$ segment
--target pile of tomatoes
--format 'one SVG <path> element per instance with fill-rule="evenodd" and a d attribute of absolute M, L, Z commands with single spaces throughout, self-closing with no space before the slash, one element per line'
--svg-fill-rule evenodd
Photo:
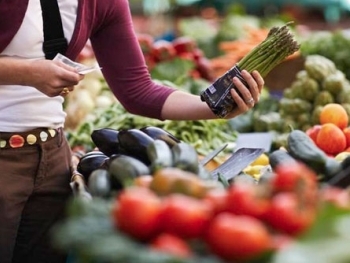
<path fill-rule="evenodd" d="M 112 211 L 112 219 L 115 227 L 138 241 L 149 245 L 150 249 L 155 249 L 181 257 L 194 257 L 198 252 L 193 244 L 201 244 L 201 253 L 210 253 L 228 262 L 246 262 L 277 251 L 283 248 L 308 230 L 314 223 L 321 205 L 329 201 L 341 208 L 349 209 L 350 202 L 348 193 L 344 190 L 327 186 L 321 188 L 317 180 L 317 175 L 303 164 L 298 163 L 294 165 L 281 165 L 276 168 L 271 179 L 255 184 L 235 182 L 227 188 L 217 188 L 207 192 L 205 196 L 200 198 L 175 192 L 161 196 L 147 187 L 133 186 L 126 188 L 116 197 Z"/>

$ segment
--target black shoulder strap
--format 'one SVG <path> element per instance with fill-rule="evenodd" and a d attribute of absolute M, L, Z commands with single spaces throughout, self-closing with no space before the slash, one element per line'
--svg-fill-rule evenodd
<path fill-rule="evenodd" d="M 66 39 L 64 36 L 63 28 L 57 0 L 40 0 L 41 3 L 43 20 L 44 36 L 43 50 L 47 59 L 53 59 L 57 53 L 65 54 L 68 44 Z"/>

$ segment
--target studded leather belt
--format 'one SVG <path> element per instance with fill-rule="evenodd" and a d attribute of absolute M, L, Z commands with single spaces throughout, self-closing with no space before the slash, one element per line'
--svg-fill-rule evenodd
<path fill-rule="evenodd" d="M 30 146 L 42 143 L 50 140 L 56 137 L 62 133 L 62 128 L 55 129 L 41 128 L 36 129 L 25 132 L 0 132 L 0 149 L 19 148 L 27 146 Z"/>

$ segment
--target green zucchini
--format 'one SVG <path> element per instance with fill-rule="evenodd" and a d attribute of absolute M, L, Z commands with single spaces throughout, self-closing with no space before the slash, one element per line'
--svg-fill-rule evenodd
<path fill-rule="evenodd" d="M 307 165 L 317 173 L 324 173 L 328 157 L 325 152 L 324 152 L 319 148 L 317 146 L 308 135 L 304 132 L 300 130 L 293 130 L 289 135 L 287 139 L 287 149 L 291 156 Z"/>
<path fill-rule="evenodd" d="M 272 152 L 269 156 L 269 162 L 272 169 L 275 169 L 278 165 L 283 164 L 292 164 L 297 162 L 296 159 L 291 156 L 287 151 L 279 149 Z"/>
<path fill-rule="evenodd" d="M 171 149 L 165 141 L 159 139 L 155 139 L 153 142 L 148 145 L 147 150 L 148 157 L 151 163 L 150 168 L 152 173 L 159 169 L 168 167 L 172 167 L 173 163 L 173 155 Z"/>
<path fill-rule="evenodd" d="M 198 174 L 199 170 L 199 159 L 198 154 L 196 150 L 193 146 L 189 144 L 184 142 L 180 142 L 175 145 L 171 148 L 173 154 L 174 162 L 173 166 L 177 168 L 197 174 Z"/>
<path fill-rule="evenodd" d="M 105 198 L 109 196 L 111 191 L 111 187 L 110 176 L 107 170 L 103 169 L 95 169 L 91 174 L 88 180 L 88 189 L 90 193 L 93 197 L 98 197 Z"/>
<path fill-rule="evenodd" d="M 326 160 L 325 168 L 323 173 L 325 177 L 324 180 L 328 180 L 334 176 L 342 170 L 342 163 L 338 161 L 333 158 L 329 157 L 327 157 L 327 162 Z"/>
<path fill-rule="evenodd" d="M 120 183 L 124 187 L 126 186 L 137 177 L 143 175 L 150 175 L 150 170 L 148 166 L 138 159 L 134 157 L 125 155 L 119 155 L 110 160 L 110 161 L 108 170 L 112 180 Z"/>

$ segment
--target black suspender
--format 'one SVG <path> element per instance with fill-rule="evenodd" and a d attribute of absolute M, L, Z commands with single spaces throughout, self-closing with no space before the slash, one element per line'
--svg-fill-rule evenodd
<path fill-rule="evenodd" d="M 41 4 L 43 21 L 44 35 L 43 51 L 44 51 L 46 59 L 53 59 L 57 53 L 65 54 L 68 44 L 66 39 L 64 36 L 63 28 L 57 0 L 40 0 Z"/>

